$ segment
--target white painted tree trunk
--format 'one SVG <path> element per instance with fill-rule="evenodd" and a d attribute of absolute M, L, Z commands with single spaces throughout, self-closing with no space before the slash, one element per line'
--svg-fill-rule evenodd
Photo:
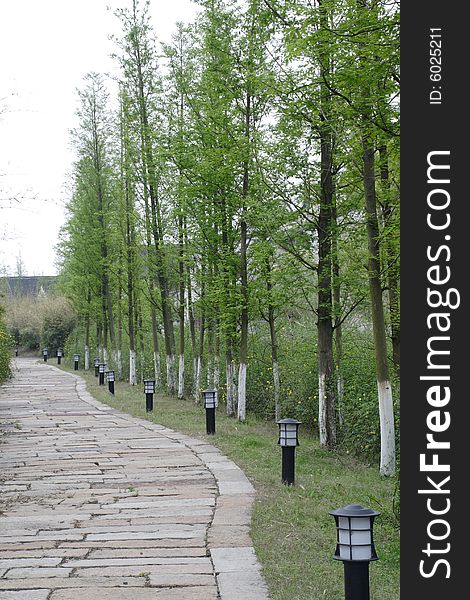
<path fill-rule="evenodd" d="M 176 392 L 176 388 L 175 365 L 175 355 L 166 355 L 167 377 L 167 390 L 170 395 L 174 395 Z"/>
<path fill-rule="evenodd" d="M 118 350 L 116 354 L 116 363 L 118 380 L 122 380 L 123 373 L 122 362 L 122 351 Z"/>
<path fill-rule="evenodd" d="M 197 385 L 197 361 L 196 357 L 193 357 L 193 396 L 196 403 L 197 401 L 198 388 Z"/>
<path fill-rule="evenodd" d="M 241 362 L 239 366 L 238 385 L 238 420 L 243 422 L 246 418 L 246 379 L 247 365 Z"/>
<path fill-rule="evenodd" d="M 84 367 L 85 365 L 85 370 L 89 370 L 90 368 L 90 351 L 89 346 L 85 346 L 85 360 Z"/>
<path fill-rule="evenodd" d="M 108 363 L 108 353 L 106 348 L 103 348 L 103 363 L 107 365 Z"/>
<path fill-rule="evenodd" d="M 235 416 L 237 409 L 236 403 L 237 401 L 237 387 L 234 380 L 235 370 L 235 364 L 232 360 L 226 367 L 226 375 L 227 397 L 227 414 L 230 416 Z"/>
<path fill-rule="evenodd" d="M 129 383 L 133 386 L 137 384 L 136 363 L 136 353 L 134 350 L 130 350 L 129 365 Z"/>
<path fill-rule="evenodd" d="M 213 376 L 212 369 L 212 360 L 209 356 L 208 360 L 207 369 L 207 387 L 209 388 L 211 387 L 213 383 L 213 379 L 212 374 Z"/>
<path fill-rule="evenodd" d="M 159 353 L 158 353 L 154 351 L 153 356 L 154 367 L 155 385 L 156 389 L 160 388 L 161 382 L 161 364 L 160 357 Z"/>
<path fill-rule="evenodd" d="M 280 419 L 281 408 L 280 405 L 280 382 L 279 367 L 277 361 L 274 361 L 272 366 L 273 372 L 274 399 L 275 409 L 275 419 L 276 421 Z"/>
<path fill-rule="evenodd" d="M 184 355 L 180 353 L 179 357 L 178 380 L 178 398 L 183 400 L 184 396 L 184 380 L 185 364 Z"/>
<path fill-rule="evenodd" d="M 389 381 L 377 382 L 378 386 L 379 409 L 381 438 L 381 449 L 380 472 L 386 476 L 392 476 L 395 472 L 395 432 L 393 410 L 393 402 L 391 385 Z"/>
<path fill-rule="evenodd" d="M 318 410 L 319 440 L 322 447 L 326 446 L 328 440 L 326 423 L 327 423 L 326 391 L 326 378 L 324 374 L 319 375 L 319 383 L 318 387 L 319 393 Z"/>

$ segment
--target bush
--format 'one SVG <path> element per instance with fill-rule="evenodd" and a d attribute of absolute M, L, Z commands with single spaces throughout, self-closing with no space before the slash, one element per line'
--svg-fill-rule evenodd
<path fill-rule="evenodd" d="M 11 369 L 10 365 L 11 351 L 13 344 L 13 340 L 7 331 L 3 319 L 3 310 L 0 306 L 0 383 L 2 383 L 11 376 Z"/>
<path fill-rule="evenodd" d="M 48 347 L 51 355 L 60 347 L 64 345 L 67 337 L 73 329 L 75 324 L 75 315 L 67 300 L 60 296 L 43 296 L 41 297 L 16 297 L 9 299 L 5 316 L 8 329 L 16 344 L 26 350 L 37 350 L 42 346 Z"/>

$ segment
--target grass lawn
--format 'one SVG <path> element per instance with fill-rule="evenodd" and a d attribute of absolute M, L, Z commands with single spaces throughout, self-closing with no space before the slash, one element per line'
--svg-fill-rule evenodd
<path fill-rule="evenodd" d="M 281 483 L 281 451 L 277 444 L 278 426 L 274 423 L 269 423 L 249 417 L 244 424 L 225 416 L 223 404 L 218 407 L 216 418 L 216 436 L 207 436 L 205 432 L 205 412 L 201 406 L 195 406 L 191 400 L 180 400 L 159 394 L 155 395 L 153 413 L 145 413 L 145 397 L 142 384 L 134 387 L 118 381 L 114 398 L 107 392 L 107 385 L 100 386 L 93 372 L 78 371 L 86 381 L 89 392 L 97 399 L 126 413 L 146 419 L 209 441 L 240 466 L 256 488 L 257 494 L 252 518 L 251 537 L 273 600 L 340 600 L 344 598 L 342 564 L 332 559 L 336 542 L 335 521 L 327 512 L 354 502 L 379 511 L 381 515 L 375 520 L 374 537 L 379 560 L 370 564 L 371 600 L 399 600 L 399 533 L 397 520 L 392 509 L 396 480 L 380 476 L 377 465 L 368 466 L 347 455 L 321 449 L 316 438 L 300 428 L 300 445 L 296 451 L 296 486 L 286 486 Z"/>

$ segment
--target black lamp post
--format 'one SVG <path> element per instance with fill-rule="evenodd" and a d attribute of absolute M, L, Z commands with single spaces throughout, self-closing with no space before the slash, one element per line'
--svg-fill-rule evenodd
<path fill-rule="evenodd" d="M 99 375 L 99 371 L 100 359 L 95 357 L 94 362 L 95 376 L 98 377 Z"/>
<path fill-rule="evenodd" d="M 378 559 L 373 540 L 373 521 L 380 513 L 357 504 L 353 504 L 329 512 L 335 518 L 337 531 L 337 544 L 334 559 L 342 561 L 344 565 L 345 593 L 345 600 L 370 600 L 369 579 L 369 562 L 373 561 Z"/>
<path fill-rule="evenodd" d="M 113 370 L 108 370 L 107 373 L 108 389 L 111 394 L 114 395 L 115 375 L 115 371 Z"/>
<path fill-rule="evenodd" d="M 99 374 L 99 385 L 104 385 L 104 376 L 106 369 L 107 365 L 104 363 L 100 363 L 98 368 Z"/>
<path fill-rule="evenodd" d="M 146 412 L 150 412 L 153 411 L 153 398 L 155 391 L 155 380 L 146 379 L 144 382 L 144 391 L 146 395 Z"/>
<path fill-rule="evenodd" d="M 79 369 L 79 365 L 80 355 L 78 354 L 74 354 L 74 370 L 78 370 Z"/>
<path fill-rule="evenodd" d="M 279 428 L 279 438 L 278 443 L 282 449 L 282 482 L 287 485 L 293 485 L 295 478 L 295 448 L 299 445 L 298 436 L 298 430 L 301 422 L 288 418 L 277 421 Z"/>
<path fill-rule="evenodd" d="M 60 365 L 61 363 L 61 359 L 63 355 L 63 352 L 61 348 L 57 349 L 57 364 Z"/>
<path fill-rule="evenodd" d="M 215 434 L 215 411 L 217 404 L 217 389 L 210 388 L 203 391 L 204 404 L 206 412 L 206 432 L 209 436 Z"/>

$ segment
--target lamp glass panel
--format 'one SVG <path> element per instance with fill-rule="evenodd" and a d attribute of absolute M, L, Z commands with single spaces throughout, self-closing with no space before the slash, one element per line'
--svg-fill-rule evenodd
<path fill-rule="evenodd" d="M 351 547 L 348 545 L 339 545 L 339 558 L 345 560 L 351 560 Z"/>
<path fill-rule="evenodd" d="M 372 541 L 371 538 L 371 534 L 370 530 L 358 531 L 353 530 L 351 533 L 351 541 L 352 545 L 370 545 Z"/>
<path fill-rule="evenodd" d="M 351 528 L 355 530 L 366 530 L 371 529 L 371 519 L 368 517 L 352 517 L 351 520 Z"/>
<path fill-rule="evenodd" d="M 338 540 L 340 544 L 346 544 L 350 545 L 351 543 L 351 538 L 350 531 L 346 529 L 345 530 L 341 529 L 339 529 L 338 534 Z"/>
<path fill-rule="evenodd" d="M 372 551 L 371 546 L 367 545 L 363 546 L 353 546 L 352 549 L 352 560 L 370 560 L 372 557 Z"/>

